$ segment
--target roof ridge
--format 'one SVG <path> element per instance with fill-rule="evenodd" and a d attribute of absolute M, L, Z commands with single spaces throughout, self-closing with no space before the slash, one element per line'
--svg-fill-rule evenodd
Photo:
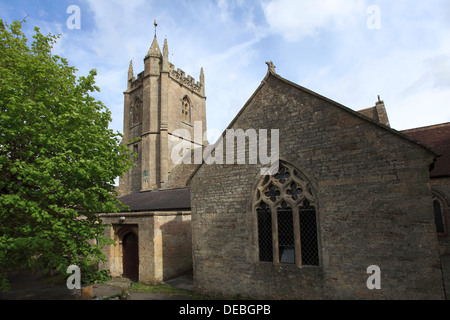
<path fill-rule="evenodd" d="M 436 124 L 425 126 L 414 128 L 407 129 L 403 130 L 400 131 L 402 132 L 408 132 L 419 131 L 431 129 L 442 127 L 450 127 L 450 122 L 443 122 L 445 123 Z"/>
<path fill-rule="evenodd" d="M 435 157 L 441 156 L 441 154 L 428 145 L 414 139 L 407 135 L 384 124 L 378 122 L 364 115 L 341 104 L 333 100 L 282 77 L 275 72 L 275 67 L 271 61 L 265 62 L 268 66 L 267 73 L 257 88 L 243 106 L 216 141 L 215 144 L 219 143 L 223 138 L 227 129 L 231 129 L 235 123 L 244 112 L 253 99 L 267 82 L 270 76 L 271 76 L 293 87 L 303 91 L 332 104 L 342 110 L 347 112 L 372 124 L 390 132 L 409 142 L 419 146 L 423 148 L 427 151 L 433 153 Z M 204 164 L 204 160 L 191 174 L 187 180 L 186 184 L 188 187 L 192 179 L 200 169 L 200 167 Z"/>
<path fill-rule="evenodd" d="M 280 80 L 294 87 L 313 95 L 318 98 L 326 101 L 353 115 L 373 124 L 398 136 L 402 138 L 420 146 L 428 151 L 433 153 L 435 156 L 439 156 L 441 154 L 435 150 L 431 147 L 426 144 L 416 140 L 401 132 L 374 120 L 360 113 L 333 100 L 313 91 L 293 82 L 286 79 L 275 73 L 270 73 L 271 75 Z"/>

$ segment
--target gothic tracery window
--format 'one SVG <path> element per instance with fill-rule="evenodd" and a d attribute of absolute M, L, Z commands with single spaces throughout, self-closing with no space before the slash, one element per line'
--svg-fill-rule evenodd
<path fill-rule="evenodd" d="M 298 170 L 280 161 L 279 171 L 274 175 L 265 177 L 258 185 L 254 207 L 257 217 L 257 222 L 259 261 L 294 264 L 298 266 L 305 265 L 319 266 L 318 241 L 315 200 L 309 183 Z"/>
<path fill-rule="evenodd" d="M 191 122 L 191 104 L 188 97 L 186 95 L 182 100 L 182 120 L 186 122 Z"/>

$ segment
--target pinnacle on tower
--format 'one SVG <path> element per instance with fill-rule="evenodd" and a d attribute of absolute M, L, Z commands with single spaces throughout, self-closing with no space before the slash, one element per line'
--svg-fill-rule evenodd
<path fill-rule="evenodd" d="M 164 42 L 163 50 L 162 67 L 162 71 L 165 72 L 169 72 L 169 52 L 168 48 L 167 39 L 165 39 Z"/>
<path fill-rule="evenodd" d="M 149 50 L 147 54 L 147 56 L 149 56 L 161 58 L 162 55 L 161 52 L 157 39 L 156 30 L 157 24 L 155 19 L 154 23 L 155 27 L 155 33 L 153 41 Z"/>
<path fill-rule="evenodd" d="M 157 57 L 159 58 L 162 56 L 160 48 L 157 40 L 156 35 L 155 36 L 152 43 L 150 48 L 147 54 L 147 56 Z"/>
<path fill-rule="evenodd" d="M 133 63 L 131 59 L 129 66 L 128 73 L 128 79 L 132 79 L 133 77 Z"/>
<path fill-rule="evenodd" d="M 164 39 L 163 54 L 164 56 L 168 58 L 168 52 L 169 54 L 168 48 L 167 39 Z"/>
<path fill-rule="evenodd" d="M 201 67 L 199 80 L 200 80 L 201 89 L 201 93 L 204 97 L 205 93 L 205 78 L 204 74 L 203 67 Z"/>

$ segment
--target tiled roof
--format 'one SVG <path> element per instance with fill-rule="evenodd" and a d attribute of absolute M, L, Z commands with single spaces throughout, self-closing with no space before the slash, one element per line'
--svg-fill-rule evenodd
<path fill-rule="evenodd" d="M 131 211 L 146 211 L 169 210 L 190 210 L 190 193 L 188 188 L 184 188 L 180 189 L 176 189 L 159 191 L 154 191 L 138 193 L 132 193 L 118 198 L 121 202 L 129 207 Z"/>
<path fill-rule="evenodd" d="M 436 151 L 441 153 L 441 157 L 438 157 L 434 167 L 430 174 L 431 177 L 437 177 L 450 176 L 450 122 L 436 125 L 411 129 L 402 131 L 405 134 L 416 140 L 420 141 L 432 147 Z"/>

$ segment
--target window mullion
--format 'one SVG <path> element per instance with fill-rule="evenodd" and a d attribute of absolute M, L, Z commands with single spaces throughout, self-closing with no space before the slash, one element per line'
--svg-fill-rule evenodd
<path fill-rule="evenodd" d="M 273 232 L 272 235 L 273 255 L 273 262 L 276 264 L 280 263 L 279 258 L 279 250 L 278 229 L 278 225 L 277 212 L 276 207 L 271 205 L 270 208 L 271 208 L 272 224 L 272 228 Z"/>
<path fill-rule="evenodd" d="M 294 241 L 295 249 L 295 262 L 296 266 L 300 267 L 302 264 L 301 243 L 300 228 L 299 209 L 297 205 L 293 206 L 292 210 L 293 214 L 293 219 L 294 237 L 295 243 Z"/>

